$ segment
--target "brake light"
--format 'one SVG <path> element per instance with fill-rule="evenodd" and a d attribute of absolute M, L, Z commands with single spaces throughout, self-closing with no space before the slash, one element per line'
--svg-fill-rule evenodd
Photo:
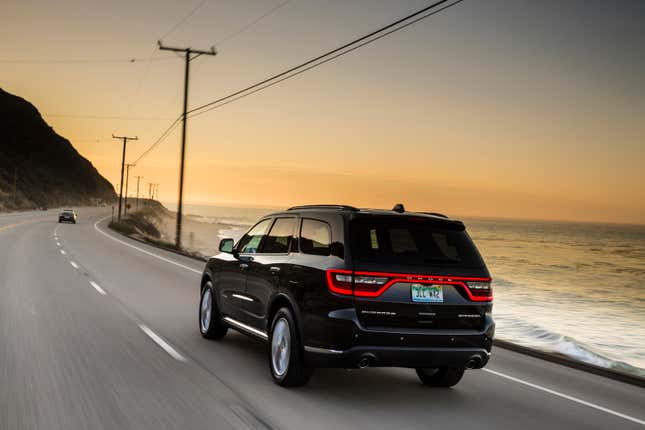
<path fill-rule="evenodd" d="M 474 301 L 492 301 L 493 297 L 492 292 L 492 285 L 491 281 L 466 281 L 465 284 L 470 296 L 469 298 Z"/>
<path fill-rule="evenodd" d="M 337 294 L 353 296 L 353 289 L 352 285 L 353 281 L 353 271 L 337 270 L 327 270 L 327 278 L 328 286 L 329 290 Z"/>
<path fill-rule="evenodd" d="M 335 294 L 360 297 L 378 297 L 395 283 L 415 283 L 449 285 L 454 285 L 472 301 L 493 301 L 491 278 L 481 278 L 406 274 L 375 272 L 355 272 L 348 270 L 339 270 L 333 269 L 326 272 L 327 277 L 328 289 Z"/>
<path fill-rule="evenodd" d="M 381 294 L 390 284 L 390 277 L 386 276 L 373 276 L 365 273 L 340 270 L 329 270 L 327 273 L 328 287 L 332 292 L 343 295 L 365 297 L 375 297 Z"/>

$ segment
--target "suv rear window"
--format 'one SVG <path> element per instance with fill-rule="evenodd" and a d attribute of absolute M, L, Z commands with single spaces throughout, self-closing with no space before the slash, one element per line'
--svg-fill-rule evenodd
<path fill-rule="evenodd" d="M 423 218 L 370 217 L 356 219 L 350 222 L 350 229 L 353 257 L 359 261 L 408 265 L 458 265 L 472 267 L 483 267 L 482 259 L 470 238 L 461 225 L 434 221 Z"/>

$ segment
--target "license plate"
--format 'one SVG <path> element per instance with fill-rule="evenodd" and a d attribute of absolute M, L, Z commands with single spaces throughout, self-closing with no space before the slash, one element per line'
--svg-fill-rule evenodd
<path fill-rule="evenodd" d="M 423 284 L 411 284 L 411 294 L 413 302 L 438 303 L 443 302 L 443 293 L 441 285 Z"/>

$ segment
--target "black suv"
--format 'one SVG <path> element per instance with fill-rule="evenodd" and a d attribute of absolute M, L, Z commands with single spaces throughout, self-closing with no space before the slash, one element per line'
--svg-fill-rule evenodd
<path fill-rule="evenodd" d="M 414 368 L 422 382 L 426 385 L 448 387 L 458 383 L 466 368 L 481 368 L 488 362 L 494 333 L 491 278 L 480 255 L 461 222 L 435 213 L 407 212 L 400 203 L 391 210 L 358 209 L 350 206 L 330 205 L 299 206 L 263 217 L 235 245 L 232 239 L 222 239 L 219 254 L 209 259 L 202 277 L 200 292 L 199 324 L 202 337 L 219 340 L 231 328 L 268 342 L 270 369 L 275 382 L 284 386 L 305 385 L 315 367 L 363 368 L 370 366 L 392 366 Z"/>

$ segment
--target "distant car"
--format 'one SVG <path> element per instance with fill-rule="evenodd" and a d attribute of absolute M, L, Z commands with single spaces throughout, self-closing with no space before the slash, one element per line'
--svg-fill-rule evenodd
<path fill-rule="evenodd" d="M 77 223 L 78 217 L 77 213 L 74 210 L 70 209 L 65 209 L 59 214 L 59 218 L 58 223 L 68 222 Z"/>
<path fill-rule="evenodd" d="M 490 274 L 462 222 L 434 213 L 406 212 L 401 204 L 390 210 L 360 209 L 338 205 L 298 206 L 263 217 L 235 245 L 232 238 L 220 241 L 220 253 L 207 261 L 200 285 L 199 325 L 202 337 L 220 340 L 230 328 L 269 342 L 269 365 L 274 381 L 281 386 L 305 385 L 315 367 L 363 368 L 370 366 L 390 366 L 414 368 L 423 384 L 447 388 L 458 383 L 467 368 L 482 368 L 489 361 L 495 326 L 492 316 L 492 291 Z"/>

